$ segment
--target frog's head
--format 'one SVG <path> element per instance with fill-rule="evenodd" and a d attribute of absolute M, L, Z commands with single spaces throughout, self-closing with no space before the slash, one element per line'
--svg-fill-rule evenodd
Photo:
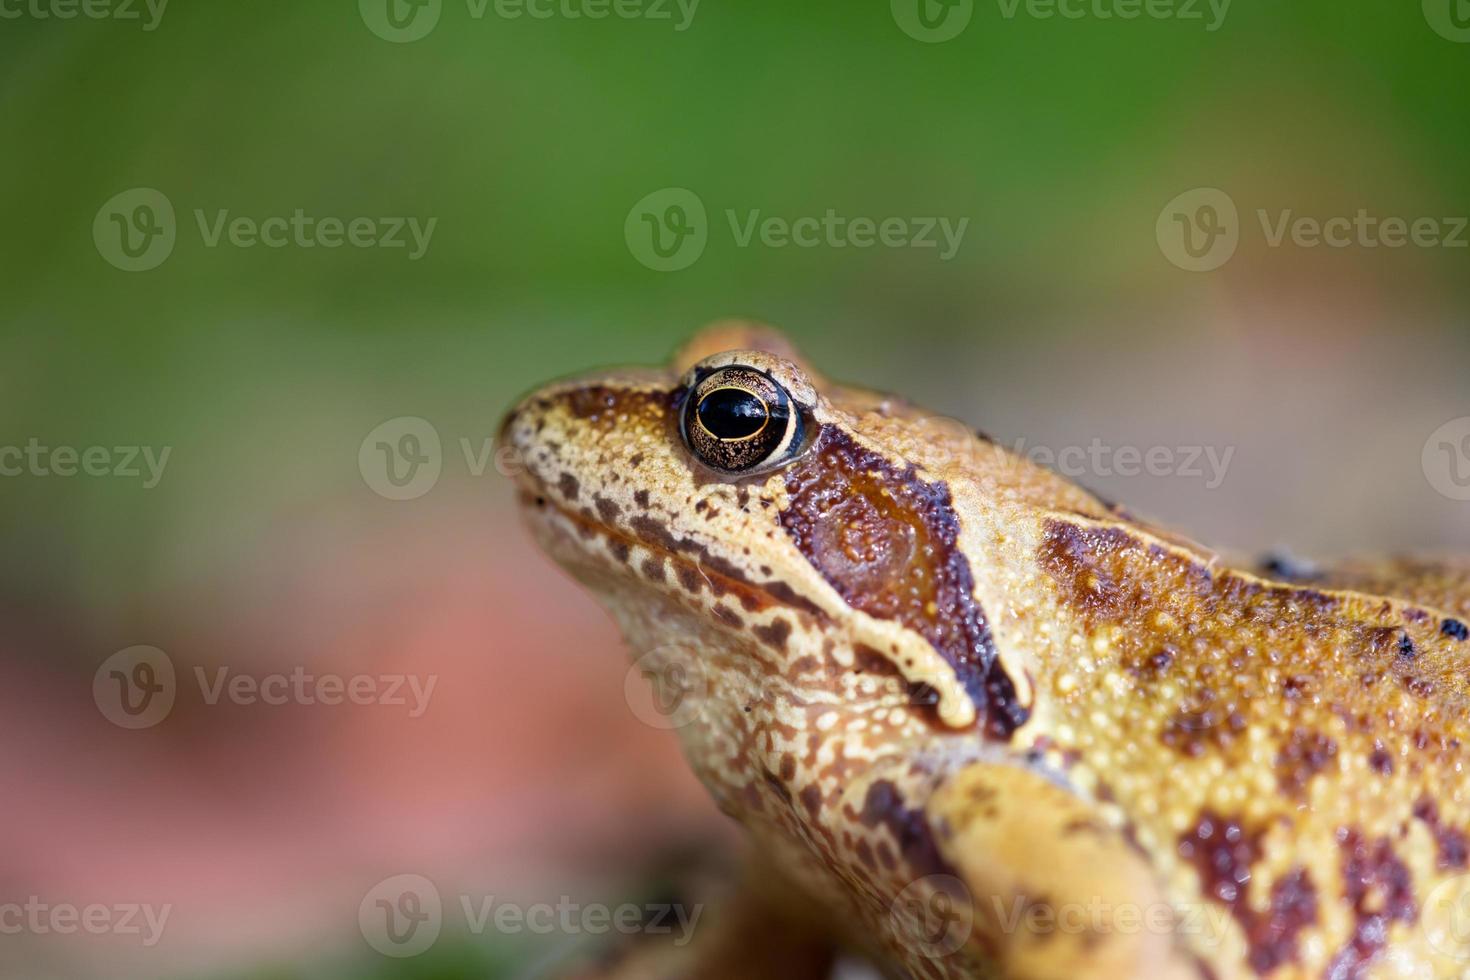
<path fill-rule="evenodd" d="M 523 400 L 505 419 L 500 439 L 519 459 L 518 490 L 530 524 L 543 549 L 601 596 L 618 620 L 645 673 L 679 682 L 671 702 L 700 773 L 728 795 L 746 791 L 752 759 L 733 762 L 741 753 L 766 751 L 770 779 L 792 786 L 789 741 L 798 759 L 812 755 L 804 733 L 830 733 L 861 742 L 846 751 L 874 753 L 938 730 L 974 731 L 1006 740 L 1027 718 L 1033 695 L 1026 664 L 1000 649 L 980 597 L 1005 594 L 1011 583 L 991 568 L 990 556 L 1005 546 L 1005 519 L 994 508 L 1025 497 L 1035 473 L 1017 471 L 1015 458 L 894 398 L 828 384 L 775 332 L 739 323 L 717 325 L 699 334 L 666 369 L 606 372 L 550 384 Z"/>

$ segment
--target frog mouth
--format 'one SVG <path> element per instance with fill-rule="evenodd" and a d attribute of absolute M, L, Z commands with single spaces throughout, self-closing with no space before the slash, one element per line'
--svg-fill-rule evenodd
<path fill-rule="evenodd" d="M 775 607 L 809 615 L 822 623 L 831 620 L 828 612 L 781 581 L 754 582 L 743 571 L 698 542 L 680 538 L 655 518 L 640 514 L 629 519 L 629 528 L 613 522 L 615 514 L 594 514 L 590 508 L 573 506 L 558 498 L 542 486 L 520 486 L 518 494 L 523 511 L 533 517 L 533 523 L 549 528 L 558 521 L 564 526 L 550 533 L 559 533 L 575 557 L 583 559 L 596 553 L 608 561 L 620 563 L 653 585 L 668 591 L 681 590 L 694 600 L 707 590 L 715 602 L 729 595 L 746 613 L 757 613 Z M 600 537 L 605 545 L 599 554 L 588 543 Z"/>

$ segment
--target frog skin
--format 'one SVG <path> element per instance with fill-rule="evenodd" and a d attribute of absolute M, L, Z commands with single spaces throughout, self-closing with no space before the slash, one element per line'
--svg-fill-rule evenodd
<path fill-rule="evenodd" d="M 1423 562 L 1358 563 L 1335 570 L 1248 569 L 1141 521 L 1065 479 L 900 399 L 827 382 L 777 333 L 754 325 L 724 322 L 699 333 L 665 369 L 606 372 L 551 384 L 525 398 L 505 419 L 500 437 L 523 464 L 515 482 L 537 543 L 608 606 L 644 672 L 675 683 L 685 755 L 721 810 L 741 824 L 765 870 L 758 877 L 837 942 L 862 948 L 894 976 L 1052 978 L 1470 977 L 1470 787 L 1464 770 L 1470 610 L 1470 564 Z M 690 976 L 743 975 L 730 961 L 690 968 Z"/>

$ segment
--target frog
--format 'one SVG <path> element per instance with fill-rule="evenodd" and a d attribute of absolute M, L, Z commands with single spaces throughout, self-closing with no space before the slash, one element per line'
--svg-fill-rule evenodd
<path fill-rule="evenodd" d="M 720 321 L 698 332 L 662 367 L 601 371 L 548 383 L 506 414 L 498 436 L 519 462 L 513 478 L 520 510 L 539 548 L 598 598 L 618 624 L 638 672 L 652 680 L 691 767 L 720 810 L 740 826 L 752 856 L 729 931 L 690 944 L 690 960 L 668 976 L 762 976 L 821 976 L 833 961 L 820 950 L 856 950 L 893 978 L 1044 980 L 1470 977 L 1470 777 L 1466 773 L 1470 563 L 1456 558 L 1357 560 L 1335 566 L 1238 560 L 1143 518 L 960 423 L 900 397 L 826 379 L 781 332 L 752 321 Z"/>

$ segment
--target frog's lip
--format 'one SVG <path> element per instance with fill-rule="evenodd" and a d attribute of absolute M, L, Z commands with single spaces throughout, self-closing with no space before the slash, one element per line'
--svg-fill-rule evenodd
<path fill-rule="evenodd" d="M 565 521 L 569 528 L 562 531 L 579 555 L 594 558 L 594 553 L 583 542 L 588 535 L 601 535 L 611 544 L 607 552 L 598 556 L 604 561 L 622 563 L 653 585 L 670 592 L 684 591 L 692 599 L 708 587 L 716 599 L 726 594 L 734 596 L 748 613 L 779 607 L 810 615 L 823 622 L 832 619 L 830 613 L 783 582 L 755 582 L 745 576 L 743 572 L 696 542 L 679 539 L 653 518 L 634 518 L 642 527 L 635 531 L 593 516 L 589 509 L 566 503 L 536 475 L 528 473 L 529 479 L 519 484 L 518 495 L 523 511 L 534 518 L 543 514 Z M 648 556 L 634 557 L 627 549 L 635 546 L 648 552 Z M 665 560 L 674 566 L 674 575 L 666 577 L 663 566 Z M 549 526 L 553 521 L 542 515 L 532 523 Z"/>

